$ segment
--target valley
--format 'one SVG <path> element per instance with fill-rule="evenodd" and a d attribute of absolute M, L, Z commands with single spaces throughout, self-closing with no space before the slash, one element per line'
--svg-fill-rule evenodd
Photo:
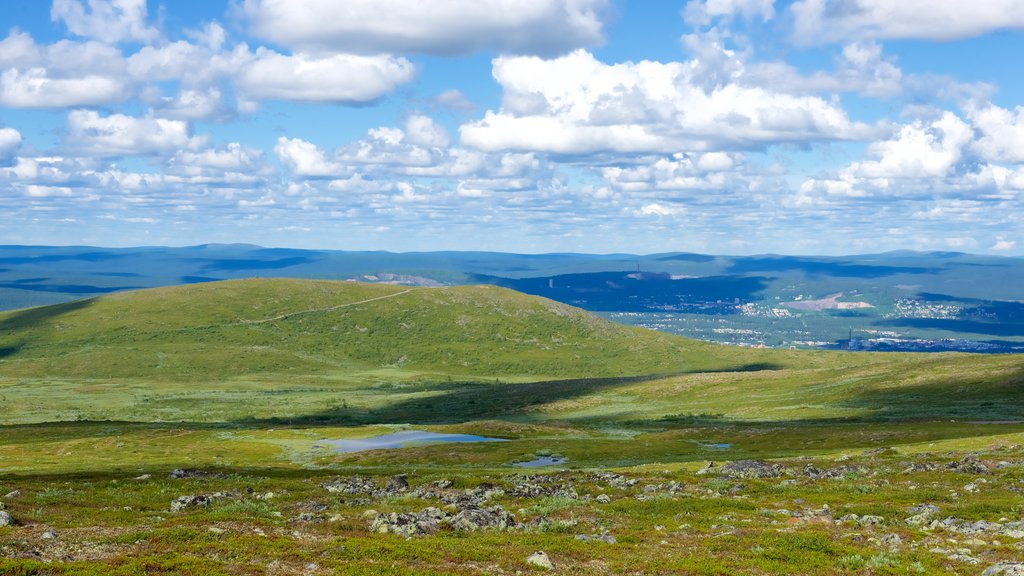
<path fill-rule="evenodd" d="M 0 528 L 0 571 L 21 574 L 498 574 L 542 570 L 539 550 L 558 573 L 817 574 L 975 574 L 1015 562 L 1024 543 L 1020 498 L 1024 485 L 1024 383 L 1020 356 L 806 351 L 724 346 L 611 323 L 571 306 L 497 287 L 417 287 L 290 279 L 249 279 L 128 292 L 0 314 L 0 500 L 13 525 Z M 397 434 L 397 438 L 462 435 L 503 441 L 373 446 L 373 438 Z"/>

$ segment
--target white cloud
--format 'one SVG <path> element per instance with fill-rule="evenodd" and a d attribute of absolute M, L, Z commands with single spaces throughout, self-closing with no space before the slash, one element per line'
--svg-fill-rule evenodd
<path fill-rule="evenodd" d="M 211 87 L 204 90 L 183 89 L 173 98 L 159 97 L 152 103 L 154 110 L 159 116 L 171 119 L 192 121 L 199 120 L 214 121 L 224 119 L 231 116 L 220 89 Z"/>
<path fill-rule="evenodd" d="M 415 67 L 407 60 L 386 55 L 366 56 L 339 54 L 320 58 L 304 54 L 284 55 L 260 47 L 256 53 L 255 60 L 243 67 L 237 77 L 237 87 L 247 98 L 260 100 L 264 99 L 345 103 L 362 103 L 374 101 L 415 77 Z"/>
<path fill-rule="evenodd" d="M 10 32 L 7 38 L 0 42 L 0 69 L 5 69 L 17 67 L 38 66 L 42 59 L 42 53 L 30 35 L 15 29 Z"/>
<path fill-rule="evenodd" d="M 827 92 L 831 93 L 854 92 L 873 97 L 882 98 L 894 96 L 903 90 L 903 73 L 893 59 L 884 57 L 881 45 L 876 43 L 852 43 L 844 46 L 833 71 L 819 71 L 804 75 L 786 62 L 772 62 L 758 63 L 744 67 L 744 76 L 741 80 L 753 85 L 769 86 L 781 91 L 797 93 L 810 93 Z M 933 78 L 931 84 L 936 84 L 937 79 Z"/>
<path fill-rule="evenodd" d="M 601 172 L 604 179 L 613 190 L 637 194 L 657 190 L 666 190 L 677 191 L 686 190 L 703 191 L 745 187 L 740 181 L 742 174 L 736 168 L 742 160 L 742 155 L 719 152 L 712 152 L 694 156 L 678 153 L 671 158 L 661 158 L 651 163 L 629 168 L 615 166 L 602 168 Z"/>
<path fill-rule="evenodd" d="M 1006 251 L 1013 250 L 1016 246 L 1016 241 L 1008 240 L 1002 237 L 997 237 L 994 245 L 989 249 L 995 251 Z"/>
<path fill-rule="evenodd" d="M 240 174 L 254 176 L 264 172 L 263 152 L 257 149 L 244 146 L 234 141 L 223 148 L 217 149 L 213 148 L 194 150 L 183 150 L 178 152 L 170 159 L 168 168 L 170 172 L 179 173 L 189 176 L 218 177 L 236 178 Z"/>
<path fill-rule="evenodd" d="M 990 104 L 982 106 L 972 103 L 965 107 L 966 115 L 980 135 L 972 145 L 972 149 L 987 161 L 1024 163 L 1024 107 L 1018 106 L 1012 111 Z"/>
<path fill-rule="evenodd" d="M 867 148 L 865 160 L 851 163 L 837 172 L 833 178 L 815 178 L 804 181 L 795 199 L 789 201 L 798 205 L 845 198 L 894 197 L 901 196 L 909 198 L 916 195 L 931 198 L 949 195 L 999 196 L 1011 178 L 1009 171 L 1004 168 L 987 164 L 971 165 L 969 157 L 965 155 L 975 137 L 971 126 L 954 114 L 947 111 L 930 121 L 919 119 L 900 127 L 891 138 L 873 143 Z"/>
<path fill-rule="evenodd" d="M 946 41 L 982 35 L 996 30 L 1024 28 L 1024 13 L 1018 0 L 986 0 L 982 2 L 971 2 L 960 0 L 798 0 L 790 6 L 794 19 L 793 41 L 803 44 L 821 42 L 869 39 L 890 39 L 907 38 Z"/>
<path fill-rule="evenodd" d="M 275 154 L 281 163 L 295 176 L 310 178 L 318 178 L 338 176 L 346 172 L 345 168 L 336 162 L 328 161 L 324 153 L 316 145 L 298 138 L 291 139 L 280 136 L 274 149 Z"/>
<path fill-rule="evenodd" d="M 16 69 L 9 69 L 0 74 L 0 105 L 13 108 L 54 108 L 101 105 L 121 101 L 128 95 L 123 84 L 112 78 L 101 76 L 87 76 L 75 78 L 50 78 L 44 68 L 32 68 L 23 72 Z"/>
<path fill-rule="evenodd" d="M 769 21 L 774 15 L 774 0 L 690 0 L 683 11 L 684 19 L 692 26 L 704 26 L 719 18 L 732 18 L 738 15 L 748 19 L 758 17 L 765 22 Z"/>
<path fill-rule="evenodd" d="M 964 147 L 973 139 L 973 133 L 970 127 L 952 112 L 945 112 L 939 119 L 927 124 L 919 121 L 903 126 L 892 139 L 872 144 L 868 149 L 867 155 L 875 159 L 852 164 L 845 172 L 855 177 L 879 179 L 898 178 L 930 178 L 946 176 L 961 159 Z"/>
<path fill-rule="evenodd" d="M 8 127 L 4 127 L 0 129 L 0 166 L 10 163 L 14 159 L 14 155 L 20 147 L 22 142 L 22 137 L 19 131 Z"/>
<path fill-rule="evenodd" d="M 529 57 L 499 57 L 493 61 L 493 74 L 504 90 L 502 111 L 488 111 L 483 119 L 460 126 L 463 143 L 485 150 L 531 150 L 565 154 L 663 152 L 729 147 L 754 147 L 782 142 L 858 139 L 872 133 L 867 126 L 852 122 L 838 105 L 815 96 L 796 96 L 734 83 L 722 83 L 709 89 L 694 75 L 699 63 L 693 61 L 664 63 L 648 61 L 606 65 L 584 50 L 551 60 Z"/>
<path fill-rule="evenodd" d="M 659 203 L 650 203 L 642 206 L 636 213 L 642 216 L 671 217 L 680 215 L 686 212 L 685 208 L 681 206 L 672 206 Z"/>
<path fill-rule="evenodd" d="M 40 185 L 27 185 L 23 187 L 27 196 L 35 198 L 41 198 L 65 196 L 65 197 L 74 195 L 71 189 L 67 187 L 50 186 Z"/>
<path fill-rule="evenodd" d="M 146 0 L 88 0 L 88 7 L 80 0 L 53 0 L 51 11 L 51 20 L 63 22 L 71 33 L 80 36 L 88 37 L 111 43 L 126 41 L 151 42 L 158 38 L 160 34 L 153 28 L 146 25 L 147 15 Z"/>
<path fill-rule="evenodd" d="M 188 126 L 185 122 L 160 118 L 137 118 L 121 114 L 112 114 L 105 117 L 94 111 L 76 110 L 69 113 L 66 143 L 72 149 L 101 157 L 146 155 L 171 153 L 184 149 L 201 147 L 205 139 L 190 136 Z"/>
<path fill-rule="evenodd" d="M 406 125 L 405 136 L 407 141 L 415 145 L 430 147 L 437 147 L 444 148 L 448 146 L 450 142 L 450 138 L 447 132 L 443 127 L 438 125 L 429 117 L 417 114 L 409 116 L 406 121 Z"/>
<path fill-rule="evenodd" d="M 242 11 L 249 21 L 254 34 L 297 51 L 358 53 L 367 54 L 393 53 L 464 54 L 486 49 L 515 53 L 554 55 L 579 47 L 599 44 L 602 40 L 603 16 L 608 0 L 449 0 L 442 2 L 425 2 L 421 0 L 346 0 L 343 4 L 332 0 L 245 0 Z"/>

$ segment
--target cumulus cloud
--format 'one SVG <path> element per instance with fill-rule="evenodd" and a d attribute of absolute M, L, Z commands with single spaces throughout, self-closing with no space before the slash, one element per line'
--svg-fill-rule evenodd
<path fill-rule="evenodd" d="M 61 108 L 77 106 L 92 106 L 118 102 L 126 97 L 126 89 L 122 83 L 112 78 L 92 75 L 76 78 L 52 78 L 44 68 L 32 68 L 23 72 L 16 69 L 9 69 L 0 74 L 0 105 L 13 108 Z"/>
<path fill-rule="evenodd" d="M 602 168 L 602 176 L 613 190 L 634 193 L 657 190 L 668 191 L 694 190 L 701 191 L 723 189 L 728 186 L 742 187 L 740 180 L 743 176 L 735 170 L 742 161 L 742 154 L 718 152 L 709 152 L 704 154 L 694 155 L 678 153 L 669 158 L 660 158 L 650 163 L 632 167 L 613 166 Z"/>
<path fill-rule="evenodd" d="M 264 99 L 302 101 L 315 101 L 341 103 L 360 103 L 371 102 L 392 91 L 398 86 L 412 80 L 416 73 L 415 68 L 407 59 L 384 55 L 366 56 L 346 54 L 318 57 L 303 54 L 283 55 L 261 47 L 256 53 L 256 58 L 241 70 L 237 79 L 237 88 L 248 98 L 260 100 Z"/>
<path fill-rule="evenodd" d="M 450 142 L 450 138 L 447 132 L 442 126 L 438 125 L 429 117 L 417 114 L 413 114 L 407 118 L 405 134 L 408 141 L 415 145 L 430 147 L 439 147 L 443 148 L 448 146 Z"/>
<path fill-rule="evenodd" d="M 813 203 L 815 198 L 862 198 L 874 196 L 911 196 L 925 190 L 931 195 L 971 191 L 981 195 L 985 190 L 1002 188 L 1007 178 L 1007 170 L 991 165 L 968 166 L 965 154 L 974 139 L 974 132 L 969 124 L 948 110 L 932 121 L 916 120 L 899 128 L 891 138 L 873 143 L 867 148 L 865 160 L 854 162 L 839 171 L 834 178 L 808 179 L 800 187 L 797 204 Z"/>
<path fill-rule="evenodd" d="M 239 175 L 243 174 L 256 175 L 265 171 L 262 151 L 234 142 L 222 148 L 212 148 L 192 150 L 182 150 L 176 153 L 169 161 L 169 171 L 192 176 L 204 176 L 215 177 L 227 175 Z"/>
<path fill-rule="evenodd" d="M 159 33 L 153 28 L 147 25 L 147 13 L 146 0 L 88 0 L 87 5 L 81 0 L 53 0 L 51 11 L 52 21 L 64 23 L 70 32 L 79 36 L 93 38 L 110 43 L 126 41 L 151 42 L 159 37 Z"/>
<path fill-rule="evenodd" d="M 67 126 L 66 145 L 74 150 L 101 157 L 136 156 L 173 153 L 183 149 L 200 147 L 204 142 L 203 138 L 190 136 L 187 122 L 159 118 L 138 118 L 121 114 L 112 114 L 102 117 L 98 112 L 86 110 L 76 110 L 69 113 Z"/>
<path fill-rule="evenodd" d="M 979 137 L 972 145 L 972 149 L 985 160 L 999 162 L 1024 163 L 1024 107 L 1018 106 L 1011 111 L 992 104 L 981 105 L 972 102 L 966 106 L 965 111 L 968 118 L 979 133 Z"/>
<path fill-rule="evenodd" d="M 249 22 L 253 33 L 290 49 L 308 52 L 336 52 L 370 54 L 391 53 L 420 53 L 446 55 L 465 54 L 486 49 L 522 54 L 556 55 L 578 47 L 599 44 L 603 38 L 603 16 L 608 4 L 607 0 L 452 0 L 442 2 L 424 2 L 420 0 L 348 0 L 342 4 L 332 0 L 245 0 L 241 10 Z"/>
<path fill-rule="evenodd" d="M 855 177 L 880 179 L 895 178 L 918 178 L 941 177 L 947 175 L 961 159 L 964 148 L 973 138 L 973 132 L 968 124 L 951 112 L 946 112 L 938 119 L 929 123 L 918 121 L 902 127 L 892 139 L 872 144 L 866 154 L 873 159 L 852 164 L 845 172 Z"/>
<path fill-rule="evenodd" d="M 279 137 L 274 152 L 280 162 L 295 176 L 310 178 L 319 178 L 340 176 L 347 171 L 341 164 L 328 160 L 323 152 L 316 145 L 298 138 Z"/>
<path fill-rule="evenodd" d="M 0 129 L 0 166 L 10 165 L 14 159 L 15 154 L 21 146 L 22 138 L 20 132 L 12 128 L 5 127 Z"/>
<path fill-rule="evenodd" d="M 855 39 L 921 39 L 946 41 L 978 36 L 1000 29 L 1024 29 L 1024 14 L 1018 0 L 990 0 L 983 2 L 967 2 L 959 0 L 798 0 L 790 6 L 794 21 L 793 40 L 798 43 L 834 42 Z"/>
<path fill-rule="evenodd" d="M 871 97 L 886 98 L 900 93 L 903 89 L 904 74 L 893 59 L 885 57 L 880 43 L 849 43 L 843 47 L 833 71 L 818 71 L 805 75 L 786 62 L 766 62 L 743 66 L 744 76 L 738 80 L 754 85 L 771 86 L 777 90 L 794 93 L 813 93 L 826 92 L 831 93 L 854 92 Z M 933 78 L 929 83 L 936 84 L 937 79 Z"/>
<path fill-rule="evenodd" d="M 483 150 L 529 150 L 571 155 L 607 152 L 630 153 L 755 147 L 781 142 L 857 139 L 872 133 L 868 126 L 850 121 L 840 106 L 819 97 L 790 95 L 765 88 L 734 83 L 718 83 L 710 88 L 694 75 L 699 63 L 642 61 L 610 65 L 601 62 L 583 50 L 549 61 L 534 57 L 499 57 L 493 61 L 493 75 L 503 88 L 503 104 L 500 112 L 488 111 L 482 120 L 461 125 L 460 131 L 463 142 Z"/>

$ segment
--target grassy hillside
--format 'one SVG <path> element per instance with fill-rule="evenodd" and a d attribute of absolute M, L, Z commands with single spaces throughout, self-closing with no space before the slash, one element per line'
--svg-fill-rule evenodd
<path fill-rule="evenodd" d="M 256 279 L 191 285 L 113 294 L 70 303 L 0 314 L 0 375 L 24 377 L 154 378 L 208 380 L 267 373 L 316 374 L 388 367 L 449 374 L 500 376 L 621 376 L 724 367 L 705 344 L 607 322 L 573 307 L 495 287 L 413 288 L 344 282 L 273 279 Z"/>

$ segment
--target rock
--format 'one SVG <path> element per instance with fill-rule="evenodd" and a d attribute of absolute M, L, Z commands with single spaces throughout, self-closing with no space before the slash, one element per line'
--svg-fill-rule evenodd
<path fill-rule="evenodd" d="M 782 476 L 784 471 L 781 466 L 757 460 L 739 460 L 726 463 L 720 469 L 722 474 L 731 477 L 748 479 L 759 478 L 776 478 Z"/>
<path fill-rule="evenodd" d="M 939 507 L 931 504 L 921 504 L 910 507 L 909 512 L 913 515 L 905 519 L 905 523 L 912 526 L 922 526 L 928 523 L 934 516 L 940 512 Z"/>
<path fill-rule="evenodd" d="M 385 486 L 385 492 L 402 492 L 409 488 L 409 484 L 407 480 L 407 475 L 401 474 L 390 477 Z"/>
<path fill-rule="evenodd" d="M 526 560 L 527 564 L 548 570 L 554 570 L 555 566 L 545 551 L 539 551 L 530 555 Z"/>
<path fill-rule="evenodd" d="M 940 511 L 939 507 L 932 504 L 920 504 L 911 507 L 907 510 L 912 514 L 926 514 L 930 516 L 936 514 Z"/>
<path fill-rule="evenodd" d="M 573 539 L 585 542 L 602 542 L 610 544 L 616 544 L 616 538 L 604 532 L 597 534 L 576 534 Z"/>
<path fill-rule="evenodd" d="M 852 464 L 837 466 L 823 470 L 818 469 L 811 465 L 806 465 L 803 471 L 803 475 L 813 479 L 845 479 L 850 477 L 867 475 L 868 471 L 865 467 Z"/>
<path fill-rule="evenodd" d="M 948 555 L 948 559 L 955 561 L 961 562 L 972 565 L 976 565 L 980 563 L 978 559 L 968 554 L 962 553 L 956 553 L 949 556 Z"/>
<path fill-rule="evenodd" d="M 937 470 L 939 468 L 936 464 L 925 462 L 915 462 L 907 465 L 903 471 L 904 474 L 908 474 L 918 472 L 924 472 Z"/>
<path fill-rule="evenodd" d="M 898 548 L 903 542 L 901 537 L 897 534 L 887 534 L 882 536 L 879 540 L 880 544 L 887 547 L 892 548 Z"/>
<path fill-rule="evenodd" d="M 595 499 L 595 501 L 599 503 L 606 504 L 611 502 L 611 498 L 606 494 L 599 494 Z"/>
<path fill-rule="evenodd" d="M 148 480 L 152 477 L 151 474 L 143 474 L 141 475 L 133 478 L 133 480 L 140 481 Z"/>
<path fill-rule="evenodd" d="M 306 523 L 317 523 L 322 522 L 326 519 L 323 515 L 313 512 L 302 512 L 297 516 L 290 520 L 293 522 Z"/>
<path fill-rule="evenodd" d="M 4 510 L 5 508 L 4 502 L 0 501 L 0 510 Z"/>
<path fill-rule="evenodd" d="M 5 511 L 0 510 L 0 527 L 12 526 L 16 524 L 11 514 Z"/>
<path fill-rule="evenodd" d="M 986 568 L 982 573 L 982 576 L 1024 576 L 1024 563 L 1012 562 L 1002 562 Z"/>
<path fill-rule="evenodd" d="M 988 472 L 988 467 L 979 461 L 976 455 L 970 455 L 965 456 L 959 461 L 947 463 L 946 468 L 957 472 L 975 474 L 982 474 Z"/>
<path fill-rule="evenodd" d="M 46 531 L 42 532 L 41 539 L 46 540 L 54 540 L 57 538 L 57 534 L 52 530 L 48 530 Z"/>
<path fill-rule="evenodd" d="M 5 499 L 10 499 L 19 497 L 21 494 L 19 490 L 14 490 L 2 496 Z"/>
<path fill-rule="evenodd" d="M 172 501 L 170 508 L 172 512 L 177 512 L 192 507 L 207 507 L 212 501 L 212 497 L 207 495 L 200 494 L 198 495 L 188 495 L 179 497 Z"/>
<path fill-rule="evenodd" d="M 359 476 L 344 478 L 340 478 L 323 486 L 328 492 L 346 494 L 376 494 L 380 489 L 370 479 Z"/>
<path fill-rule="evenodd" d="M 205 478 L 220 478 L 224 476 L 223 474 L 209 472 L 196 469 L 174 469 L 169 474 L 169 478 L 174 479 Z"/>
<path fill-rule="evenodd" d="M 505 530 L 516 526 L 515 517 L 500 506 L 496 506 L 486 509 L 467 509 L 461 511 L 447 522 L 454 530 L 470 532 L 484 529 Z"/>
<path fill-rule="evenodd" d="M 400 513 L 380 514 L 369 524 L 372 532 L 384 534 L 391 533 L 406 537 L 418 536 L 436 533 L 440 529 L 442 521 L 448 517 L 447 513 L 435 507 L 429 507 L 417 513 Z"/>

